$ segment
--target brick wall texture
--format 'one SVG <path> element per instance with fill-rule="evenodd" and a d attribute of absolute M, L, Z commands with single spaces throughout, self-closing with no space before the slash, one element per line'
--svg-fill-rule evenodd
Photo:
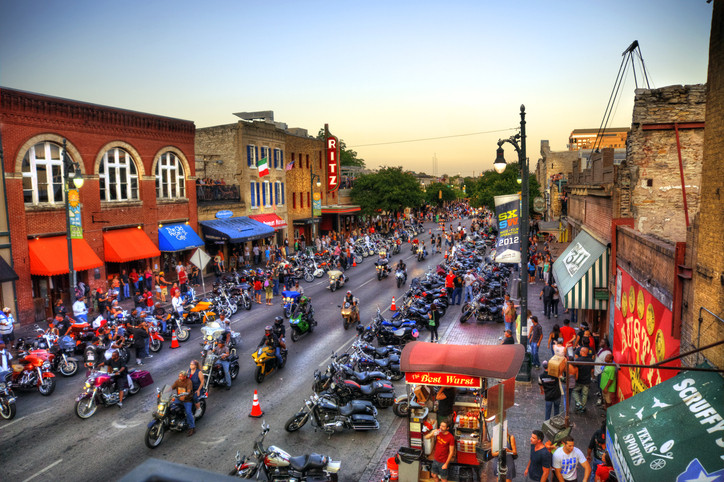
<path fill-rule="evenodd" d="M 155 244 L 158 240 L 158 223 L 166 221 L 187 221 L 197 230 L 194 159 L 194 126 L 193 122 L 140 113 L 2 88 L 0 92 L 0 127 L 2 134 L 7 193 L 14 267 L 20 278 L 16 283 L 18 318 L 22 324 L 34 321 L 35 313 L 30 270 L 28 242 L 31 237 L 66 233 L 64 204 L 25 206 L 23 194 L 22 160 L 28 149 L 39 142 L 52 141 L 60 144 L 67 138 L 68 152 L 72 159 L 80 164 L 86 181 L 80 191 L 84 238 L 100 258 L 104 259 L 103 230 L 115 227 L 140 225 Z M 101 157 L 112 146 L 122 147 L 134 157 L 139 177 L 139 200 L 130 202 L 101 202 L 99 184 L 98 169 Z M 160 155 L 170 150 L 183 160 L 186 178 L 186 198 L 169 202 L 156 200 L 155 167 Z M 79 273 L 79 279 L 88 280 L 92 288 L 105 286 L 106 266 L 102 266 L 99 280 L 85 273 Z"/>

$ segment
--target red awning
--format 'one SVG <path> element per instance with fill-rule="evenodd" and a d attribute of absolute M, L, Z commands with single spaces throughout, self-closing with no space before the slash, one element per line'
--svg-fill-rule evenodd
<path fill-rule="evenodd" d="M 466 375 L 477 377 L 485 377 L 503 379 L 508 379 L 515 376 L 520 369 L 525 354 L 525 350 L 522 344 L 508 345 L 453 345 L 422 342 L 416 341 L 406 345 L 402 352 L 400 369 L 404 372 L 429 372 Z"/>
<path fill-rule="evenodd" d="M 30 262 L 30 271 L 32 275 L 47 276 L 59 275 L 69 273 L 69 268 L 67 246 L 67 238 L 62 236 L 40 238 L 28 241 Z M 82 271 L 102 266 L 103 262 L 92 249 L 85 239 L 72 239 L 72 247 L 73 265 L 75 271 Z"/>
<path fill-rule="evenodd" d="M 250 215 L 249 218 L 250 218 L 267 225 L 275 229 L 282 229 L 287 227 L 286 222 L 275 213 L 270 213 L 266 214 Z"/>
<path fill-rule="evenodd" d="M 322 214 L 344 214 L 353 213 L 361 211 L 361 207 L 356 205 L 331 205 L 327 206 L 322 206 Z"/>
<path fill-rule="evenodd" d="M 143 230 L 138 228 L 127 228 L 123 229 L 108 231 L 103 233 L 104 243 L 105 261 L 120 263 L 160 256 L 160 251 Z"/>

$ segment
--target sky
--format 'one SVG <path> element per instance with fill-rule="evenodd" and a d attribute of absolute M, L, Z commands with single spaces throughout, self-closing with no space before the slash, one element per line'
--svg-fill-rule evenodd
<path fill-rule="evenodd" d="M 576 128 L 599 128 L 626 48 L 638 39 L 652 88 L 706 82 L 712 6 L 704 0 L 508 1 L 305 1 L 129 0 L 121 2 L 90 0 L 0 0 L 0 86 L 193 121 L 198 128 L 237 122 L 233 112 L 273 109 L 276 121 L 307 129 L 314 136 L 325 123 L 372 168 L 393 165 L 433 175 L 433 157 L 437 158 L 438 174 L 470 176 L 492 168 L 498 139 L 513 135 L 520 122 L 520 104 L 526 107 L 527 152 L 532 168 L 540 156 L 540 140 L 549 140 L 552 150 L 565 150 L 570 132 Z M 635 85 L 630 68 L 609 127 L 630 127 Z M 514 157 L 510 145 L 506 145 L 506 159 Z"/>

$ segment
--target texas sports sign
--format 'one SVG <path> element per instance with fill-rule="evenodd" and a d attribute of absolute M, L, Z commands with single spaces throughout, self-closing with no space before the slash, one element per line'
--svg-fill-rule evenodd
<path fill-rule="evenodd" d="M 332 192 L 337 190 L 339 186 L 339 140 L 334 136 L 330 136 L 326 138 L 327 173 L 327 191 Z"/>

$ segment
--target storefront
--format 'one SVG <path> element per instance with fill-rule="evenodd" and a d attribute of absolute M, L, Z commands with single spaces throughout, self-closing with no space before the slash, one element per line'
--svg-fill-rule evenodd
<path fill-rule="evenodd" d="M 361 210 L 361 207 L 356 205 L 332 205 L 328 206 L 322 206 L 322 216 L 320 224 L 320 228 L 321 234 L 326 234 L 332 231 L 342 233 L 346 236 L 353 230 L 357 228 L 356 217 Z"/>
<path fill-rule="evenodd" d="M 553 264 L 553 275 L 559 291 L 564 308 L 574 310 L 578 322 L 587 321 L 596 335 L 605 336 L 607 329 L 606 318 L 609 297 L 608 288 L 610 256 L 610 249 L 592 236 L 586 231 L 582 230 Z"/>
<path fill-rule="evenodd" d="M 724 481 L 724 380 L 717 372 L 685 371 L 651 388 L 609 408 L 607 412 L 606 446 L 619 480 L 630 482 L 665 481 Z"/>
<path fill-rule="evenodd" d="M 293 222 L 293 230 L 294 228 L 293 238 L 289 240 L 291 246 L 295 240 L 299 240 L 301 245 L 301 240 L 304 239 L 306 245 L 313 239 L 315 230 L 318 231 L 318 226 L 320 219 L 316 217 L 296 219 Z"/>
<path fill-rule="evenodd" d="M 268 213 L 266 214 L 250 215 L 249 218 L 262 223 L 274 229 L 275 231 L 275 237 L 274 244 L 281 246 L 283 243 L 286 236 L 287 223 L 275 213 Z"/>
<path fill-rule="evenodd" d="M 188 224 L 176 224 L 162 225 L 159 229 L 159 248 L 161 252 L 161 269 L 167 274 L 166 279 L 177 279 L 175 268 L 180 260 L 185 265 L 192 253 L 193 248 L 204 246 L 204 242 L 198 235 Z"/>
<path fill-rule="evenodd" d="M 155 271 L 163 271 L 159 264 L 161 252 L 141 227 L 132 227 L 103 231 L 104 254 L 107 279 L 111 280 L 116 276 L 121 274 L 123 269 L 129 274 L 134 267 L 140 274 L 149 267 Z"/>
<path fill-rule="evenodd" d="M 206 250 L 212 257 L 223 251 L 225 259 L 228 259 L 230 254 L 236 250 L 240 255 L 244 248 L 243 243 L 253 243 L 271 237 L 275 234 L 275 229 L 262 223 L 248 217 L 241 216 L 222 219 L 208 220 L 199 222 L 204 239 L 206 242 Z M 212 263 L 208 264 L 207 269 L 213 269 Z"/>
<path fill-rule="evenodd" d="M 67 245 L 67 239 L 64 235 L 44 238 L 37 238 L 28 240 L 32 293 L 34 308 L 34 321 L 43 321 L 52 316 L 52 307 L 56 300 L 61 299 L 67 306 L 70 302 L 69 267 Z M 99 268 L 103 266 L 103 262 L 92 249 L 85 239 L 72 239 L 72 245 L 73 267 L 76 272 L 78 282 L 82 281 L 88 285 L 91 278 L 96 279 L 101 277 Z M 93 270 L 92 275 L 88 270 Z"/>

